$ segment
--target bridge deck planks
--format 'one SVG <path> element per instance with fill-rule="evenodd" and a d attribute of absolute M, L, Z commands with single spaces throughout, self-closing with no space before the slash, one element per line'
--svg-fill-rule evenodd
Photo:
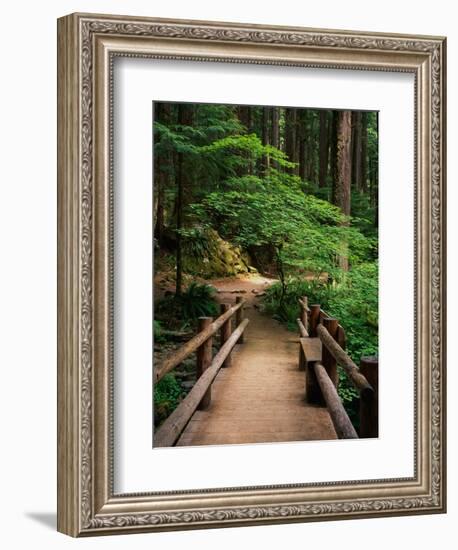
<path fill-rule="evenodd" d="M 250 321 L 245 336 L 245 343 L 234 348 L 231 368 L 222 368 L 212 387 L 212 400 L 209 409 L 196 411 L 178 441 L 176 445 L 203 445 L 337 439 L 327 408 L 307 404 L 305 400 L 305 374 L 298 369 L 297 354 L 299 340 L 274 320 L 251 308 L 245 312 Z"/>

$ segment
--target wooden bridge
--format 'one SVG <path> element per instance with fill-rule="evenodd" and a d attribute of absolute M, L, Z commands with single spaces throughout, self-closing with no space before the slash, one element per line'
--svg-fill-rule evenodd
<path fill-rule="evenodd" d="M 299 300 L 301 316 L 297 321 L 299 332 L 299 338 L 268 316 L 260 314 L 255 307 L 244 308 L 247 300 L 237 295 L 235 304 L 221 303 L 221 315 L 215 320 L 205 317 L 199 319 L 199 333 L 154 369 L 155 383 L 193 353 L 197 352 L 197 381 L 189 393 L 174 411 L 154 433 L 153 447 L 173 446 L 321 440 L 378 436 L 378 358 L 362 358 L 359 369 L 345 351 L 345 329 L 318 305 L 308 306 L 306 296 Z M 345 369 L 349 379 L 360 394 L 360 426 L 358 434 L 350 420 L 337 393 L 338 381 L 338 365 Z M 220 350 L 212 358 L 213 340 L 219 334 Z"/>

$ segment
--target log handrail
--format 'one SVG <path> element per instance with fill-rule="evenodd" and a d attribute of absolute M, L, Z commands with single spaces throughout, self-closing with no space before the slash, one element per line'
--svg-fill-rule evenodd
<path fill-rule="evenodd" d="M 301 338 L 299 348 L 299 370 L 305 371 L 306 383 L 306 399 L 312 403 L 326 405 L 339 438 L 353 438 L 358 436 L 347 414 L 337 391 L 338 385 L 338 379 L 337 365 L 341 366 L 345 371 L 352 385 L 358 390 L 360 398 L 360 420 L 359 437 L 378 437 L 378 357 L 361 357 L 361 367 L 359 368 L 345 351 L 346 345 L 346 336 L 344 328 L 318 304 L 312 304 L 309 308 L 307 295 L 297 300 L 301 308 L 300 317 L 297 322 Z M 322 345 L 321 360 L 313 359 L 307 359 L 302 344 L 304 338 L 319 338 Z"/>
<path fill-rule="evenodd" d="M 308 300 L 307 296 L 302 296 L 304 297 L 298 299 L 300 306 L 300 314 L 299 319 L 301 323 L 302 324 L 298 326 L 301 331 L 301 335 L 302 333 L 303 335 L 301 326 L 302 327 L 307 335 L 308 335 L 309 329 L 309 323 L 308 321 L 310 310 L 308 307 Z"/>
<path fill-rule="evenodd" d="M 301 298 L 298 298 L 298 302 L 301 307 L 301 312 L 305 312 L 306 316 L 311 314 L 312 310 L 308 305 L 308 301 L 306 296 L 305 296 Z M 318 315 L 320 324 L 322 322 L 324 318 L 331 318 L 333 317 L 319 306 L 319 311 Z M 316 308 L 317 306 L 312 304 L 311 308 Z M 302 313 L 301 315 L 301 319 L 304 326 L 305 326 L 305 324 L 302 319 Z"/>
<path fill-rule="evenodd" d="M 301 320 L 301 319 L 298 318 L 296 321 L 298 325 L 300 333 L 302 338 L 306 337 L 310 336 L 309 335 L 304 325 Z"/>
<path fill-rule="evenodd" d="M 317 361 L 314 365 L 314 371 L 332 421 L 334 428 L 339 439 L 348 439 L 359 438 L 351 422 L 334 385 L 329 376 L 324 366 Z"/>
<path fill-rule="evenodd" d="M 214 380 L 227 357 L 249 323 L 249 319 L 245 319 L 236 329 L 214 357 L 210 365 L 202 374 L 186 397 L 164 422 L 154 435 L 154 447 L 160 447 L 173 446 L 186 426 L 192 416 Z"/>
<path fill-rule="evenodd" d="M 222 326 L 228 320 L 244 305 L 244 299 L 231 307 L 224 314 L 220 316 L 214 321 L 204 330 L 195 335 L 194 337 L 169 356 L 163 360 L 161 364 L 154 368 L 154 382 L 158 382 L 163 376 L 169 372 L 200 347 L 207 339 L 215 334 Z"/>
<path fill-rule="evenodd" d="M 302 308 L 308 313 L 310 312 L 310 307 L 309 309 L 308 305 L 303 299 L 299 298 L 298 301 Z"/>
<path fill-rule="evenodd" d="M 298 302 L 307 313 L 310 313 L 311 310 L 308 305 L 309 304 L 304 301 L 304 298 L 298 298 Z M 324 310 L 322 309 L 320 309 L 321 314 L 325 317 L 331 317 L 331 315 Z"/>
<path fill-rule="evenodd" d="M 317 333 L 322 343 L 335 359 L 340 366 L 344 368 L 350 380 L 354 386 L 364 398 L 367 394 L 373 394 L 374 390 L 360 370 L 347 353 L 342 348 L 323 325 L 319 324 L 317 328 Z"/>

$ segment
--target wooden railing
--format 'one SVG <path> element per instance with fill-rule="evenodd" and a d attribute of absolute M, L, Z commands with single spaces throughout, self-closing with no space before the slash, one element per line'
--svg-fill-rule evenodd
<path fill-rule="evenodd" d="M 243 343 L 243 333 L 250 320 L 243 318 L 243 307 L 245 302 L 242 297 L 236 297 L 236 305 L 220 304 L 221 314 L 215 321 L 210 317 L 199 317 L 199 332 L 190 340 L 154 369 L 154 378 L 155 382 L 159 381 L 165 374 L 169 372 L 195 351 L 197 352 L 196 370 L 197 380 L 191 390 L 185 398 L 164 422 L 154 434 L 154 447 L 164 447 L 174 445 L 197 408 L 207 408 L 211 401 L 211 386 L 221 367 L 231 367 L 231 351 L 237 342 Z M 220 348 L 217 354 L 212 358 L 213 335 L 220 330 Z M 235 314 L 236 329 L 232 332 L 232 319 Z"/>
<path fill-rule="evenodd" d="M 337 365 L 341 366 L 345 371 L 350 381 L 359 393 L 360 399 L 360 420 L 359 437 L 369 438 L 378 436 L 378 357 L 362 357 L 359 368 L 345 351 L 346 343 L 346 336 L 344 328 L 339 324 L 338 320 L 332 317 L 317 304 L 309 306 L 307 297 L 303 297 L 299 302 L 301 314 L 297 322 L 301 334 L 299 352 L 299 368 L 305 370 L 306 382 L 306 398 L 308 402 L 327 406 L 335 429 L 339 438 L 357 438 L 358 435 L 351 422 L 338 394 L 339 379 Z M 321 342 L 321 353 L 319 353 L 316 343 L 317 337 Z"/>

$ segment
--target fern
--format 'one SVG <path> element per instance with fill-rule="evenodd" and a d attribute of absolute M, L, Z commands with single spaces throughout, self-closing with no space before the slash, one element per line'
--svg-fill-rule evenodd
<path fill-rule="evenodd" d="M 217 314 L 217 306 L 214 297 L 216 291 L 213 286 L 192 282 L 189 286 L 180 296 L 176 298 L 180 302 L 183 319 L 188 320 L 196 319 L 202 316 L 213 316 Z"/>
<path fill-rule="evenodd" d="M 192 282 L 182 294 L 177 296 L 167 296 L 158 302 L 155 307 L 155 318 L 160 319 L 162 323 L 168 323 L 168 327 L 178 324 L 183 327 L 196 322 L 199 317 L 206 316 L 216 316 L 218 312 L 217 304 L 214 297 L 216 292 L 213 286 Z"/>

